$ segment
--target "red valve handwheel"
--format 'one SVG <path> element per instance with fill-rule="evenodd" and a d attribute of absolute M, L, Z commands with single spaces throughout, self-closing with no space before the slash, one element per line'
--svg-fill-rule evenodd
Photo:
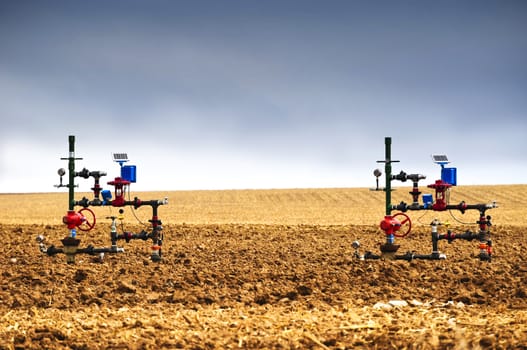
<path fill-rule="evenodd" d="M 401 238 L 406 236 L 410 233 L 411 229 L 411 225 L 412 225 L 410 217 L 404 213 L 401 212 L 397 213 L 392 216 L 394 219 L 398 217 L 396 216 L 401 216 L 405 218 L 402 220 L 400 220 L 401 226 L 401 230 L 407 223 L 407 228 L 405 232 L 404 233 L 400 233 L 394 232 L 394 236 L 399 237 Z"/>
<path fill-rule="evenodd" d="M 84 216 L 86 220 L 80 225 L 78 227 L 79 230 L 84 231 L 90 231 L 94 227 L 96 222 L 96 218 L 94 213 L 91 209 L 87 208 L 82 208 L 78 213 Z M 92 220 L 90 221 L 83 213 L 84 211 L 89 212 L 91 216 Z"/>

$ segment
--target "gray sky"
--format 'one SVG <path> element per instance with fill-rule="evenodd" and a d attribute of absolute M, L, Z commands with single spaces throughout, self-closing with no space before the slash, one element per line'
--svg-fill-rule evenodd
<path fill-rule="evenodd" d="M 376 183 L 372 171 L 384 157 L 384 136 L 393 137 L 392 158 L 402 161 L 393 170 L 427 174 L 427 184 L 439 177 L 439 167 L 433 164 L 429 155 L 437 153 L 447 154 L 457 170 L 459 185 L 524 183 L 527 170 L 527 1 L 256 1 L 4 1 L 0 2 L 0 192 L 52 192 L 58 180 L 56 169 L 67 166 L 68 135 L 76 135 L 77 167 L 109 172 L 104 184 L 119 175 L 119 166 L 111 161 L 111 152 L 127 152 L 132 164 L 137 166 L 137 181 L 132 190 L 328 187 L 371 187 Z M 89 190 L 92 181 L 80 180 L 80 189 Z"/>

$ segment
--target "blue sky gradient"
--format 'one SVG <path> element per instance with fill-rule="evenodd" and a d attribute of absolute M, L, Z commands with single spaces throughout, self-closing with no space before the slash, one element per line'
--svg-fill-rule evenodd
<path fill-rule="evenodd" d="M 458 169 L 458 184 L 524 183 L 527 170 L 527 2 L 516 1 L 96 1 L 4 1 L 0 3 L 0 113 L 2 124 L 0 135 L 0 192 L 50 192 L 58 180 L 55 169 L 66 166 L 68 134 L 77 135 L 77 156 L 85 158 L 76 167 L 108 171 L 108 181 L 118 174 L 118 165 L 112 164 L 110 152 L 126 152 L 138 170 L 138 182 L 132 189 L 143 190 L 321 187 L 368 187 L 374 185 L 373 170 L 384 156 L 384 136 L 393 137 L 393 158 L 402 161 L 393 170 L 424 173 L 432 183 L 439 175 L 439 168 L 429 159 L 432 153 L 446 153 Z"/>

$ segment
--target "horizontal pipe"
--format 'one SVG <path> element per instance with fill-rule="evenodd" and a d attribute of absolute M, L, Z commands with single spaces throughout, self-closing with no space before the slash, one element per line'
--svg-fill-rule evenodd
<path fill-rule="evenodd" d="M 467 210 L 477 210 L 481 212 L 484 212 L 489 209 L 498 208 L 497 204 L 494 202 L 486 204 L 481 203 L 479 204 L 467 204 L 463 202 L 455 205 L 450 204 L 445 206 L 445 210 L 458 210 L 463 213 Z M 398 210 L 404 212 L 411 210 L 411 211 L 422 210 L 434 210 L 431 204 L 426 206 L 422 205 L 416 203 L 408 204 L 404 202 L 399 203 L 399 204 L 391 206 L 392 210 Z"/>
<path fill-rule="evenodd" d="M 106 247 L 96 248 L 90 245 L 85 248 L 78 248 L 74 254 L 88 254 L 92 255 L 100 253 L 117 253 L 124 252 L 124 248 L 116 247 L 118 246 Z M 63 253 L 66 254 L 62 248 L 56 248 L 55 246 L 51 246 L 46 249 L 43 252 L 50 256 Z"/>
<path fill-rule="evenodd" d="M 142 231 L 142 232 L 138 234 L 134 234 L 129 232 L 125 232 L 116 236 L 117 239 L 123 239 L 127 241 L 125 242 L 129 242 L 130 240 L 137 239 L 146 240 L 152 237 L 152 234 L 148 234 L 146 231 Z"/>
<path fill-rule="evenodd" d="M 107 247 L 96 248 L 90 245 L 85 248 L 83 248 L 77 249 L 76 254 L 81 253 L 89 254 L 91 255 L 101 253 L 119 253 L 124 252 L 124 248 L 119 247 L 115 246 Z"/>
<path fill-rule="evenodd" d="M 410 261 L 416 259 L 437 260 L 442 260 L 447 259 L 445 255 L 438 252 L 434 252 L 430 254 L 416 254 L 409 252 L 405 253 L 407 254 L 401 255 L 397 255 L 393 258 L 396 260 L 405 260 Z"/>
<path fill-rule="evenodd" d="M 481 234 L 483 233 L 475 233 L 470 231 L 466 231 L 465 233 L 456 234 L 451 232 L 449 232 L 445 234 L 441 234 L 437 236 L 437 240 L 448 240 L 449 243 L 456 239 L 461 239 L 471 241 L 475 239 L 479 239 L 483 237 L 481 236 L 487 233 Z"/>
<path fill-rule="evenodd" d="M 52 256 L 59 253 L 63 253 L 63 249 L 61 248 L 57 248 L 53 245 L 44 250 L 42 251 L 44 252 L 50 256 Z"/>
<path fill-rule="evenodd" d="M 148 206 L 155 207 L 168 204 L 168 199 L 160 200 L 153 200 L 143 201 L 137 198 L 132 201 L 123 201 L 121 206 L 133 206 L 136 208 L 146 205 Z M 89 207 L 90 206 L 112 206 L 112 201 L 102 201 L 98 199 L 90 200 L 84 198 L 73 202 L 75 206 Z"/>

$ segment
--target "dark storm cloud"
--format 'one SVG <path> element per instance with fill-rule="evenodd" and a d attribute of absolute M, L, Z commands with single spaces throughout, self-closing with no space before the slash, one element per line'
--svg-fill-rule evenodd
<path fill-rule="evenodd" d="M 202 1 L 190 2 L 168 1 L 63 1 L 55 2 L 3 2 L 0 6 L 0 93 L 5 101 L 0 107 L 3 120 L 8 120 L 1 130 L 6 148 L 10 139 L 38 139 L 42 133 L 59 144 L 68 132 L 108 144 L 110 138 L 152 140 L 154 149 L 161 139 L 165 147 L 197 151 L 203 157 L 212 149 L 216 157 L 275 159 L 282 163 L 302 162 L 341 171 L 370 167 L 382 154 L 384 136 L 392 136 L 402 153 L 427 159 L 434 148 L 461 155 L 486 154 L 493 159 L 525 161 L 526 140 L 518 135 L 527 130 L 526 109 L 527 74 L 524 63 L 527 55 L 527 43 L 523 38 L 527 28 L 527 6 L 521 1 L 440 2 L 416 1 L 385 2 L 313 1 Z"/>

